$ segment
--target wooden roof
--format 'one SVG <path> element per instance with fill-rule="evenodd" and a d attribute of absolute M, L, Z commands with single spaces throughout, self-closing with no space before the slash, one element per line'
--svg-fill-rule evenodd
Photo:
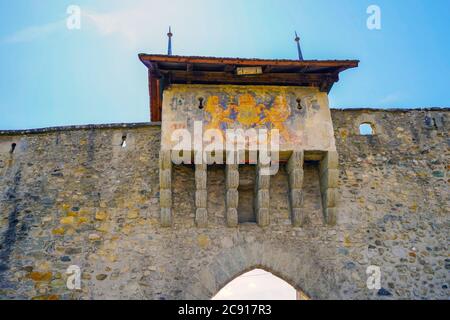
<path fill-rule="evenodd" d="M 159 55 L 139 54 L 139 58 L 149 70 L 150 91 L 154 93 L 158 91 L 160 96 L 165 87 L 171 84 L 219 84 L 252 85 L 299 86 L 317 87 L 320 91 L 329 92 L 335 82 L 339 81 L 339 73 L 347 69 L 358 67 L 359 60 L 279 60 L 257 59 L 227 58 L 190 56 L 179 56 Z M 161 98 L 156 93 L 151 99 L 152 121 L 160 121 L 160 108 Z M 238 75 L 237 69 L 243 67 L 260 67 L 261 73 L 249 75 Z"/>

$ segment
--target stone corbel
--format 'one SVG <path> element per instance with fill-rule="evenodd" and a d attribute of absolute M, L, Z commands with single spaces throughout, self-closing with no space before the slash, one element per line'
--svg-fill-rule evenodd
<path fill-rule="evenodd" d="M 289 195 L 291 211 L 291 217 L 293 226 L 298 227 L 302 226 L 305 221 L 305 214 L 302 208 L 303 202 L 303 175 L 304 151 L 293 151 L 293 152 L 287 164 L 287 170 L 289 177 Z"/>
<path fill-rule="evenodd" d="M 160 220 L 161 226 L 166 227 L 171 227 L 173 222 L 172 213 L 172 165 L 171 154 L 169 150 L 161 150 L 159 155 L 160 175 Z"/>
<path fill-rule="evenodd" d="M 339 177 L 338 162 L 339 164 L 338 153 L 335 151 L 328 151 L 325 156 L 320 163 L 320 185 L 324 218 L 328 225 L 336 225 L 336 205 L 338 197 L 338 183 Z"/>
<path fill-rule="evenodd" d="M 256 186 L 255 190 L 256 194 L 255 201 L 256 219 L 259 226 L 264 227 L 268 226 L 270 222 L 269 210 L 270 206 L 270 194 L 269 190 L 270 188 L 270 184 L 269 165 L 263 165 L 258 161 L 256 182 Z"/>
<path fill-rule="evenodd" d="M 238 212 L 237 212 L 239 197 L 238 189 L 239 185 L 239 176 L 238 165 L 232 164 L 227 164 L 225 169 L 226 173 L 226 219 L 228 227 L 236 227 L 238 224 Z"/>
<path fill-rule="evenodd" d="M 200 164 L 195 166 L 195 186 L 196 184 L 195 201 L 196 208 L 195 221 L 197 226 L 202 228 L 207 226 L 208 217 L 207 204 L 207 164 Z"/>

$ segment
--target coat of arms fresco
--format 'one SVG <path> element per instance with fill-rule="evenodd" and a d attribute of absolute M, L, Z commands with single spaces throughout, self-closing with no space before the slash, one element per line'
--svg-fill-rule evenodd
<path fill-rule="evenodd" d="M 217 130 L 222 137 L 223 142 L 227 141 L 227 130 L 232 134 L 242 130 L 247 133 L 246 140 L 246 145 L 251 143 L 250 139 L 257 139 L 258 143 L 265 144 L 264 140 L 271 141 L 272 137 L 279 142 L 280 150 L 286 152 L 298 148 L 314 150 L 322 150 L 334 148 L 333 139 L 334 134 L 326 94 L 319 93 L 313 88 L 269 87 L 206 86 L 200 85 L 192 85 L 188 87 L 176 85 L 172 85 L 171 89 L 166 91 L 164 98 L 162 114 L 163 144 L 169 148 L 175 145 L 171 135 L 178 129 L 185 129 L 192 136 L 201 135 L 212 129 Z M 253 137 L 249 129 L 255 129 L 257 137 Z M 209 138 L 202 143 L 208 145 Z M 278 134 L 274 136 L 275 132 L 271 130 L 276 130 Z M 262 130 L 267 130 L 265 135 Z"/>
<path fill-rule="evenodd" d="M 207 129 L 213 129 L 224 130 L 228 128 L 233 124 L 238 124 L 246 129 L 251 128 L 267 128 L 268 130 L 275 129 L 279 130 L 280 136 L 287 142 L 292 142 L 292 136 L 286 123 L 291 114 L 291 111 L 285 96 L 281 95 L 276 96 L 272 104 L 268 107 L 262 103 L 258 103 L 254 96 L 248 93 L 240 95 L 237 99 L 237 104 L 233 103 L 233 97 L 228 98 L 231 102 L 227 103 L 222 107 L 219 96 L 213 95 L 207 99 L 205 111 L 207 115 L 205 120 Z"/>

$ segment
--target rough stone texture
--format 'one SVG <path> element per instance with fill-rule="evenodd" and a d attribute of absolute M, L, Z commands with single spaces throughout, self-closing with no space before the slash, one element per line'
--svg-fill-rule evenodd
<path fill-rule="evenodd" d="M 305 215 L 302 227 L 292 227 L 289 203 L 289 176 L 284 166 L 270 180 L 270 224 L 263 228 L 254 223 L 229 228 L 227 224 L 225 169 L 220 166 L 207 167 L 207 192 L 208 227 L 199 229 L 195 224 L 195 168 L 187 166 L 174 166 L 172 174 L 172 228 L 162 228 L 160 222 L 160 175 L 159 171 L 160 127 L 147 125 L 88 127 L 20 132 L 1 132 L 0 140 L 0 299 L 49 299 L 157 299 L 210 298 L 235 277 L 256 267 L 263 268 L 284 279 L 313 299 L 449 299 L 449 251 L 448 133 L 449 129 L 448 109 L 404 111 L 332 110 L 339 161 L 338 200 L 336 204 L 336 225 L 330 226 L 324 222 L 320 189 L 319 164 L 305 163 L 304 168 L 302 209 Z M 69 291 L 66 287 L 66 270 L 71 265 L 79 265 L 82 272 L 82 291 Z M 368 290 L 366 268 L 370 265 L 381 266 L 381 290 Z M 369 120 L 374 125 L 376 136 L 358 136 L 358 124 Z M 124 133 L 128 136 L 126 149 L 120 146 Z M 18 145 L 10 154 L 12 142 Z"/>
<path fill-rule="evenodd" d="M 165 227 L 169 227 L 173 225 L 172 208 L 173 204 L 172 197 L 172 163 L 169 151 L 165 150 L 161 150 L 159 156 L 160 187 L 159 202 L 161 210 L 160 213 L 161 226 Z"/>
<path fill-rule="evenodd" d="M 226 185 L 226 190 L 225 188 L 226 195 L 225 199 L 226 209 L 226 219 L 228 227 L 236 227 L 238 223 L 238 218 L 237 209 L 239 198 L 237 189 L 239 184 L 239 173 L 237 165 L 225 165 Z M 214 195 L 216 198 L 221 192 L 219 187 L 218 195 L 216 192 Z"/>
<path fill-rule="evenodd" d="M 291 156 L 287 164 L 287 169 L 289 176 L 289 188 L 290 202 L 292 222 L 293 226 L 300 227 L 304 223 L 305 215 L 302 208 L 303 202 L 303 173 L 304 153 L 301 151 L 294 151 Z"/>
<path fill-rule="evenodd" d="M 195 198 L 196 206 L 196 223 L 198 227 L 206 227 L 208 219 L 207 204 L 207 167 L 204 163 L 203 165 L 195 165 L 195 173 L 196 191 Z"/>
<path fill-rule="evenodd" d="M 319 172 L 322 200 L 322 205 L 324 212 L 324 217 L 326 221 L 329 225 L 334 225 L 336 222 L 336 207 L 338 199 L 339 194 L 338 185 L 338 181 L 339 177 L 338 172 L 339 158 L 337 152 L 330 151 L 325 154 L 324 158 L 320 161 Z"/>
<path fill-rule="evenodd" d="M 265 174 L 264 168 L 268 172 L 268 166 L 265 166 L 258 162 L 257 170 L 256 185 L 256 197 L 255 201 L 256 205 L 255 208 L 256 212 L 257 222 L 260 227 L 265 227 L 269 225 L 270 221 L 269 207 L 270 205 L 270 194 L 269 190 L 270 186 L 270 175 Z"/>

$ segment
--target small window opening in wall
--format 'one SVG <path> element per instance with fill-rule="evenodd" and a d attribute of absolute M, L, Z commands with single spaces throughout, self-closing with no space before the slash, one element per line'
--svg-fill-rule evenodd
<path fill-rule="evenodd" d="M 127 144 L 126 140 L 127 138 L 126 134 L 125 136 L 124 134 L 122 137 L 121 147 L 124 148 L 126 148 Z"/>
<path fill-rule="evenodd" d="M 373 126 L 371 123 L 364 123 L 360 125 L 359 128 L 360 135 L 374 135 L 374 131 Z"/>
<path fill-rule="evenodd" d="M 11 146 L 10 152 L 11 154 L 14 153 L 17 145 L 16 143 L 12 143 Z"/>

